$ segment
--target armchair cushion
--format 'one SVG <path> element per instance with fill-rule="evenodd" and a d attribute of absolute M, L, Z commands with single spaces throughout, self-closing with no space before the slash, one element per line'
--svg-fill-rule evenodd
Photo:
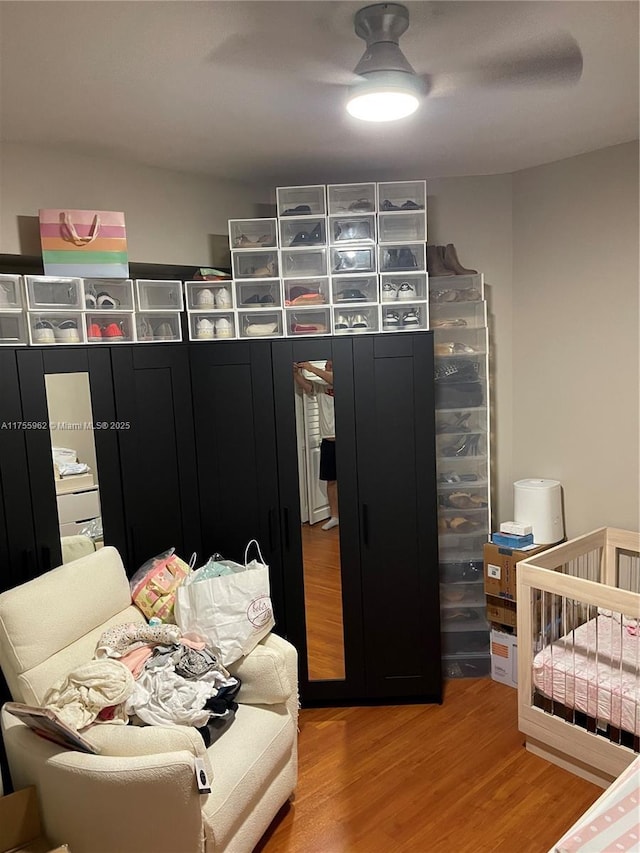
<path fill-rule="evenodd" d="M 270 705 L 284 703 L 291 697 L 292 689 L 286 665 L 285 656 L 275 643 L 266 638 L 253 649 L 251 653 L 229 667 L 231 674 L 240 679 L 242 683 L 238 696 L 238 702 L 245 704 L 259 704 Z"/>

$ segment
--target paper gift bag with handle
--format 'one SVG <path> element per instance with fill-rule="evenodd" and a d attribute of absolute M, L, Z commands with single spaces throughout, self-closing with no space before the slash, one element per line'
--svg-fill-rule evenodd
<path fill-rule="evenodd" d="M 128 278 L 129 272 L 124 212 L 63 209 L 40 209 L 39 216 L 41 241 L 45 274 L 52 276 L 67 276 L 93 278 Z"/>
<path fill-rule="evenodd" d="M 184 633 L 195 632 L 209 640 L 225 667 L 251 652 L 262 638 L 266 636 L 275 624 L 270 596 L 269 571 L 256 540 L 251 540 L 245 551 L 244 565 L 227 560 L 220 560 L 216 563 L 229 573 L 201 580 L 197 569 L 177 588 L 175 606 L 175 620 Z M 256 549 L 259 559 L 247 560 L 252 544 Z"/>

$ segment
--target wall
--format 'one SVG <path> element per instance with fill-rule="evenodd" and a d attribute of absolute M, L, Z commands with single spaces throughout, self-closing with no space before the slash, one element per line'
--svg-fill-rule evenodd
<path fill-rule="evenodd" d="M 227 219 L 232 218 L 250 218 L 257 215 L 256 205 L 270 200 L 270 191 L 197 175 L 121 162 L 103 157 L 38 146 L 2 143 L 0 147 L 0 253 L 35 254 L 39 252 L 36 218 L 40 207 L 66 207 L 84 209 L 124 210 L 126 217 L 130 260 L 149 263 L 208 265 L 214 262 L 211 235 L 228 233 Z"/>
<path fill-rule="evenodd" d="M 627 143 L 517 173 L 513 177 L 513 436 L 513 478 L 548 477 L 560 480 L 564 487 L 567 534 L 571 537 L 603 525 L 638 529 L 640 511 L 639 420 L 639 300 L 638 143 Z"/>

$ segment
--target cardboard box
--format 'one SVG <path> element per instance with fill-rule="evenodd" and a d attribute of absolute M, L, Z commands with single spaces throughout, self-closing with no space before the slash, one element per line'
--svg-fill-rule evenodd
<path fill-rule="evenodd" d="M 65 845 L 56 848 L 47 840 L 42 831 L 37 795 L 35 787 L 29 787 L 0 798 L 0 853 L 69 853 L 69 848 Z"/>
<path fill-rule="evenodd" d="M 486 542 L 484 546 L 484 587 L 486 595 L 499 597 L 516 601 L 516 563 L 551 547 L 547 545 L 539 545 L 524 549 L 516 550 Z"/>
<path fill-rule="evenodd" d="M 488 621 L 500 625 L 516 628 L 517 624 L 517 615 L 516 602 L 504 598 L 492 596 L 486 596 L 486 613 Z"/>
<path fill-rule="evenodd" d="M 492 629 L 491 634 L 491 673 L 492 679 L 505 685 L 517 688 L 517 636 Z"/>

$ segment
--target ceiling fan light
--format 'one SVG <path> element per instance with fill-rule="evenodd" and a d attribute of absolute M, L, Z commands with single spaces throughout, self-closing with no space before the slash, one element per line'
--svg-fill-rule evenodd
<path fill-rule="evenodd" d="M 404 72 L 374 72 L 366 76 L 364 81 L 355 85 L 350 91 L 346 107 L 349 114 L 358 119 L 373 122 L 383 122 L 399 120 L 410 115 L 416 111 L 420 103 L 421 85 L 420 80 L 412 75 Z"/>

